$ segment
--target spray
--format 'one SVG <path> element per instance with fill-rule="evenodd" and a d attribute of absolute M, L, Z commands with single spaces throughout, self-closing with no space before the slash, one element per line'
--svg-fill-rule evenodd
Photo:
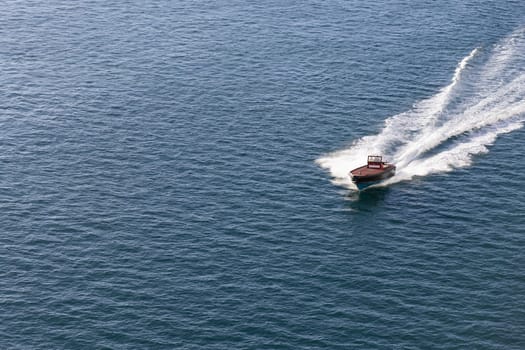
<path fill-rule="evenodd" d="M 503 39 L 488 52 L 482 64 L 472 64 L 473 59 L 484 52 L 481 48 L 475 48 L 458 63 L 450 83 L 433 96 L 419 102 L 410 110 L 387 119 L 383 128 L 379 134 L 366 136 L 356 141 L 348 148 L 322 156 L 316 160 L 317 164 L 330 172 L 334 184 L 349 188 L 355 187 L 348 176 L 349 171 L 361 165 L 369 154 L 382 154 L 397 165 L 396 175 L 383 183 L 385 185 L 409 180 L 416 176 L 424 176 L 435 173 L 448 172 L 458 168 L 470 166 L 474 155 L 488 152 L 487 146 L 493 144 L 499 135 L 511 132 L 522 127 L 525 119 L 525 27 Z M 452 101 L 461 101 L 452 106 Z M 464 74 L 469 69 L 468 77 Z"/>

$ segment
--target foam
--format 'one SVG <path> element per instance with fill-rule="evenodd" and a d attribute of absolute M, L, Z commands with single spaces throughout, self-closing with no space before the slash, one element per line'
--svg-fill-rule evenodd
<path fill-rule="evenodd" d="M 355 141 L 349 148 L 325 155 L 317 159 L 316 163 L 329 171 L 335 184 L 350 188 L 355 188 L 348 176 L 348 172 L 364 163 L 368 154 L 382 154 L 397 165 L 397 174 L 383 184 L 388 185 L 396 182 L 409 180 L 416 176 L 425 176 L 430 174 L 451 171 L 457 168 L 470 166 L 474 155 L 488 152 L 488 146 L 494 143 L 498 136 L 523 127 L 525 112 L 525 29 L 520 29 L 503 39 L 489 51 L 485 52 L 480 48 L 475 48 L 458 63 L 449 84 L 432 97 L 419 102 L 410 110 L 387 119 L 383 128 L 379 134 L 367 136 Z M 479 64 L 473 64 L 473 59 L 483 54 L 489 55 Z"/>

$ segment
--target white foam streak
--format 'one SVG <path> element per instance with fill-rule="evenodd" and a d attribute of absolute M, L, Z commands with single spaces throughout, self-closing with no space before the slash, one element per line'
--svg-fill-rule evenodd
<path fill-rule="evenodd" d="M 492 145 L 499 135 L 513 131 L 523 127 L 523 122 L 512 122 L 510 124 L 494 129 L 489 132 L 469 138 L 468 140 L 457 144 L 449 149 L 427 158 L 419 159 L 409 163 L 406 167 L 401 167 L 394 177 L 384 183 L 385 186 L 393 183 L 405 180 L 409 180 L 416 176 L 425 176 L 434 173 L 439 173 L 451 171 L 456 168 L 460 168 L 470 166 L 472 162 L 472 156 L 477 154 L 488 153 L 487 146 Z"/>
<path fill-rule="evenodd" d="M 413 109 L 387 119 L 384 127 L 379 134 L 364 137 L 356 141 L 348 148 L 320 157 L 316 162 L 322 167 L 329 170 L 334 179 L 335 184 L 353 188 L 348 176 L 348 172 L 364 163 L 368 154 L 382 154 L 397 164 L 397 174 L 387 181 L 385 185 L 419 176 L 424 176 L 434 173 L 450 171 L 454 169 L 471 165 L 473 155 L 484 153 L 500 134 L 507 133 L 522 127 L 525 113 L 525 62 L 519 62 L 525 52 L 525 30 L 521 29 L 507 37 L 490 52 L 485 64 L 476 66 L 468 64 L 482 51 L 477 47 L 458 63 L 450 83 L 432 97 L 416 104 Z M 463 76 L 466 70 L 470 73 L 467 82 Z"/>

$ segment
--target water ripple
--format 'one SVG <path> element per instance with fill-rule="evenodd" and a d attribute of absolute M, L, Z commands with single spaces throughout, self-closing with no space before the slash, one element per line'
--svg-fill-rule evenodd
<path fill-rule="evenodd" d="M 314 162 L 322 153 L 352 147 L 352 140 L 379 133 L 385 120 L 412 110 L 405 124 L 412 130 L 422 123 L 421 110 L 452 83 L 443 113 L 434 118 L 442 133 L 429 133 L 427 158 L 492 131 L 507 130 L 519 121 L 499 112 L 519 104 L 523 5 L 512 1 L 484 4 L 476 2 L 383 2 L 360 4 L 336 0 L 325 2 L 153 1 L 5 1 L 0 19 L 0 146 L 0 231 L 0 306 L 0 349 L 92 348 L 211 349 L 333 349 L 364 348 L 448 349 L 452 348 L 523 349 L 523 277 L 523 174 L 515 170 L 523 153 L 523 128 L 481 143 L 490 147 L 463 149 L 470 166 L 446 172 L 430 172 L 359 194 L 333 185 Z M 458 128 L 462 110 L 490 129 Z M 419 148 L 398 153 L 418 156 Z"/>

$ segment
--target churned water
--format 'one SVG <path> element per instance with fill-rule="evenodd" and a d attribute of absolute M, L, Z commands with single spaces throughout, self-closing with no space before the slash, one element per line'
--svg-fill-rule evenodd
<path fill-rule="evenodd" d="M 0 316 L 0 349 L 525 349 L 525 144 L 525 2 L 519 1 L 257 1 L 26 1 L 6 0 L 0 16 Z M 398 173 L 385 184 L 356 193 L 346 174 L 364 162 L 368 153 L 380 153 L 398 165 Z"/>

